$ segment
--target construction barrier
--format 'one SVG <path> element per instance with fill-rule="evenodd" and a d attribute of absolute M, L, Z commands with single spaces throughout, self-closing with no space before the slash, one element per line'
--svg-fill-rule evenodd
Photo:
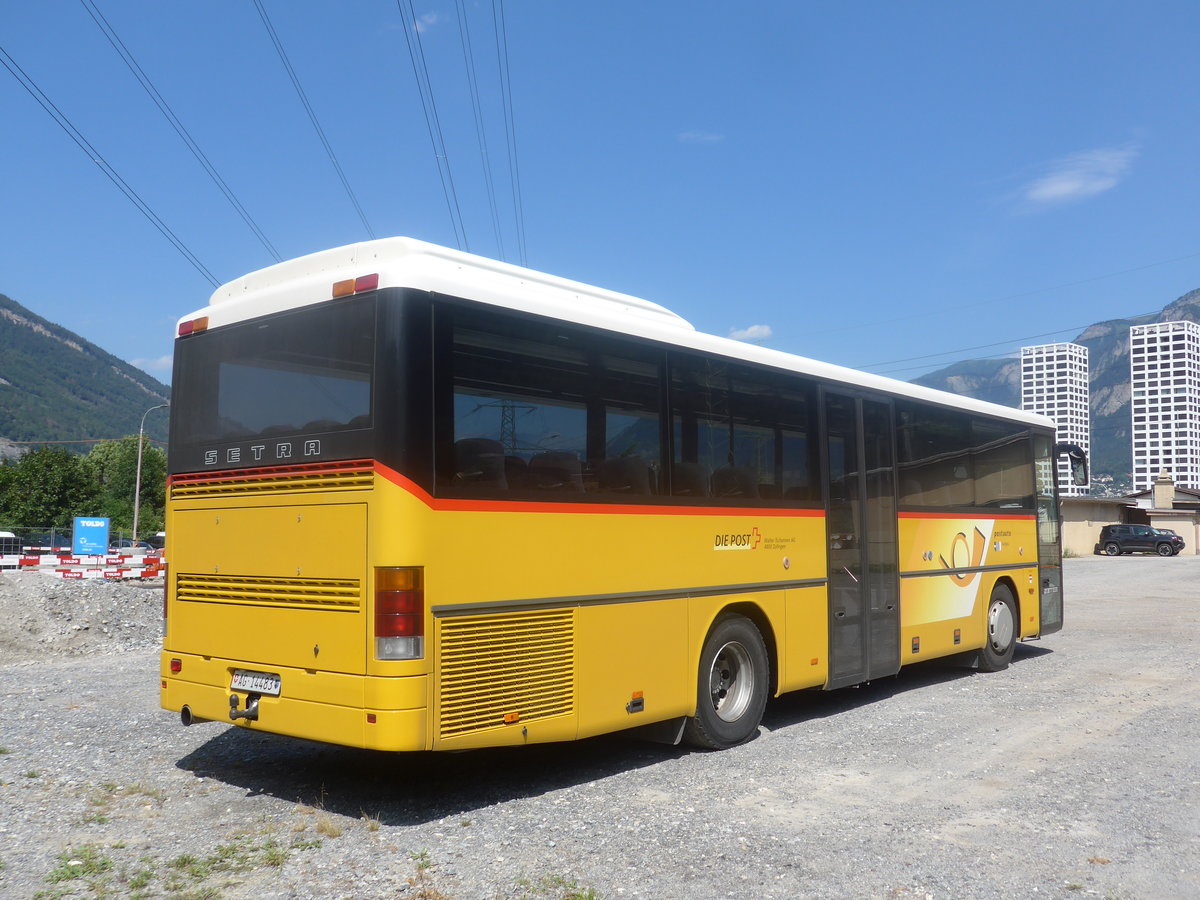
<path fill-rule="evenodd" d="M 101 578 L 110 579 L 143 578 L 161 577 L 165 573 L 166 563 L 161 556 L 138 556 L 121 554 L 76 556 L 69 554 L 47 554 L 34 555 L 10 555 L 0 556 L 0 569 L 35 570 L 42 574 L 67 579 Z"/>

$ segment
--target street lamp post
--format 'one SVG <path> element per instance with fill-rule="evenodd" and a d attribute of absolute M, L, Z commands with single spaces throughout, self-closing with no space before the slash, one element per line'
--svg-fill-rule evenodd
<path fill-rule="evenodd" d="M 138 531 L 138 524 L 140 505 L 140 484 L 143 450 L 144 423 L 149 413 L 158 409 L 168 408 L 170 404 L 162 404 L 149 409 L 143 414 L 139 427 L 137 459 L 135 481 L 135 491 L 132 530 L 132 540 L 136 542 Z"/>

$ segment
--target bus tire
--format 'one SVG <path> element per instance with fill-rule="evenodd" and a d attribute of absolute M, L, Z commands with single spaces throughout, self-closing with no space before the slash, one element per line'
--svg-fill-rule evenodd
<path fill-rule="evenodd" d="M 987 609 L 985 643 L 980 653 L 980 670 L 988 672 L 996 672 L 1007 668 L 1013 656 L 1017 637 L 1018 617 L 1016 603 L 1011 591 L 1005 584 L 997 583 L 992 590 Z"/>
<path fill-rule="evenodd" d="M 745 742 L 756 734 L 765 708 L 769 686 L 769 664 L 765 643 L 757 627 L 742 615 L 730 614 L 718 619 L 707 636 L 700 657 L 698 670 L 696 715 L 687 721 L 684 736 L 685 743 L 704 749 L 725 749 Z"/>

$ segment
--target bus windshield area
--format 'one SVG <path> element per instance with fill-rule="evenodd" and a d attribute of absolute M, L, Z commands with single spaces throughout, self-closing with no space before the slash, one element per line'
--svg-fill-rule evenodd
<path fill-rule="evenodd" d="M 334 305 L 324 304 L 217 329 L 176 342 L 176 407 L 178 411 L 174 441 L 188 445 L 366 428 L 371 427 L 371 400 L 375 331 L 375 304 L 371 298 L 359 298 Z"/>

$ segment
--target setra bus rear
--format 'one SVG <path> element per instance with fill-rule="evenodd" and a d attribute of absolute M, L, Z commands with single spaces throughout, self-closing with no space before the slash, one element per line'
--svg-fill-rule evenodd
<path fill-rule="evenodd" d="M 164 647 L 161 659 L 161 704 L 180 713 L 183 721 L 218 720 L 287 735 L 354 746 L 396 750 L 428 749 L 429 663 L 425 657 L 421 509 L 378 487 L 377 461 L 404 471 L 422 470 L 430 461 L 404 457 L 409 416 L 423 405 L 419 397 L 408 402 L 408 371 L 427 354 L 428 303 L 419 292 L 377 289 L 377 275 L 331 284 L 324 271 L 341 263 L 324 254 L 264 270 L 220 290 L 205 313 L 181 320 L 176 341 L 167 507 L 170 567 L 166 582 Z"/>

